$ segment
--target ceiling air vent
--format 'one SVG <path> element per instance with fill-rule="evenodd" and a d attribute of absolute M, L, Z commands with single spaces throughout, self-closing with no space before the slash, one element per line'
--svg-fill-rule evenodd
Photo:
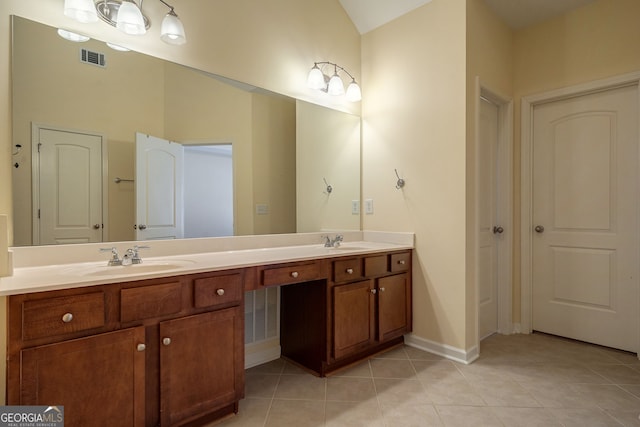
<path fill-rule="evenodd" d="M 104 68 L 106 67 L 105 54 L 88 50 L 81 47 L 80 52 L 80 58 L 81 62 L 89 64 L 98 66 Z"/>

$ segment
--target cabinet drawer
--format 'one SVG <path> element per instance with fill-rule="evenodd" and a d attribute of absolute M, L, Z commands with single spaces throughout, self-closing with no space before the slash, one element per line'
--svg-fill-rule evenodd
<path fill-rule="evenodd" d="M 23 326 L 23 339 L 28 340 L 50 336 L 54 336 L 102 327 L 105 323 L 105 297 L 103 292 L 95 292 L 86 294 L 67 296 L 36 300 L 25 301 L 22 306 Z"/>
<path fill-rule="evenodd" d="M 392 254 L 391 257 L 391 272 L 397 272 L 408 271 L 410 267 L 411 255 L 409 251 L 404 253 Z"/>
<path fill-rule="evenodd" d="M 364 269 L 366 277 L 370 277 L 383 275 L 388 272 L 388 257 L 385 253 L 385 255 L 372 256 L 366 257 L 364 261 L 365 265 Z"/>
<path fill-rule="evenodd" d="M 263 286 L 275 286 L 316 280 L 320 278 L 320 269 L 318 263 L 306 263 L 265 269 L 263 272 L 262 283 Z"/>
<path fill-rule="evenodd" d="M 233 303 L 238 304 L 241 302 L 243 289 L 243 282 L 241 273 L 232 274 L 198 279 L 194 280 L 194 306 L 200 308 Z"/>
<path fill-rule="evenodd" d="M 333 262 L 333 266 L 334 282 L 343 282 L 348 281 L 359 280 L 363 277 L 362 270 L 362 262 L 361 258 L 353 258 L 355 259 L 338 260 Z"/>
<path fill-rule="evenodd" d="M 180 312 L 182 308 L 182 287 L 180 282 L 173 282 L 164 284 L 122 289 L 120 297 L 121 303 L 121 322 L 127 322 L 163 316 Z"/>

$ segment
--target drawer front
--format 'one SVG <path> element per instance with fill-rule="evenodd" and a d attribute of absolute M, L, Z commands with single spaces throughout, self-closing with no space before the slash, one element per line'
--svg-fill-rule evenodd
<path fill-rule="evenodd" d="M 353 259 L 337 260 L 333 262 L 334 282 L 343 282 L 348 281 L 359 280 L 363 278 L 362 269 L 362 258 L 355 258 Z"/>
<path fill-rule="evenodd" d="M 177 313 L 181 311 L 182 307 L 182 285 L 179 281 L 170 283 L 132 288 L 121 289 L 121 322 L 127 322 L 163 316 Z"/>
<path fill-rule="evenodd" d="M 364 261 L 365 265 L 364 269 L 366 277 L 373 277 L 383 275 L 388 272 L 388 256 L 386 255 L 370 256 L 366 257 Z"/>
<path fill-rule="evenodd" d="M 320 279 L 320 269 L 318 263 L 308 263 L 306 264 L 299 264 L 288 266 L 278 267 L 265 269 L 263 272 L 262 283 L 263 286 L 276 286 L 295 283 L 298 283 Z"/>
<path fill-rule="evenodd" d="M 199 279 L 194 280 L 194 306 L 198 308 L 209 307 L 213 307 L 219 305 L 240 304 L 243 292 L 243 278 L 241 273 L 232 274 Z"/>
<path fill-rule="evenodd" d="M 397 272 L 408 271 L 410 267 L 411 255 L 409 251 L 404 253 L 392 254 L 391 257 L 391 272 Z"/>
<path fill-rule="evenodd" d="M 38 300 L 25 301 L 22 306 L 23 326 L 23 339 L 27 340 L 52 336 L 57 336 L 101 327 L 105 325 L 105 296 L 103 292 L 95 292 L 86 294 L 67 296 Z"/>

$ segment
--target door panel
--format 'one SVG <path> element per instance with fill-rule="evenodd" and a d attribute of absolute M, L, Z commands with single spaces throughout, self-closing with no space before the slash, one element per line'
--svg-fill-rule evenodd
<path fill-rule="evenodd" d="M 374 305 L 375 297 L 372 292 L 374 283 L 370 280 L 333 287 L 333 311 L 334 315 L 333 336 L 333 350 L 335 359 L 351 354 L 361 348 L 369 345 L 375 341 Z"/>
<path fill-rule="evenodd" d="M 479 158 L 477 174 L 479 178 L 478 214 L 479 242 L 478 256 L 479 296 L 479 338 L 481 339 L 496 332 L 498 328 L 497 279 L 497 243 L 493 228 L 497 223 L 497 202 L 496 198 L 497 180 L 496 174 L 497 164 L 498 122 L 498 106 L 481 97 L 480 114 L 480 136 L 478 156 Z"/>
<path fill-rule="evenodd" d="M 35 128 L 38 140 L 37 149 L 38 163 L 36 187 L 36 204 L 34 244 L 63 244 L 101 242 L 103 226 L 102 207 L 102 136 L 43 128 Z"/>
<path fill-rule="evenodd" d="M 183 238 L 184 234 L 183 227 L 183 149 L 182 145 L 144 134 L 136 133 L 136 240 L 165 239 Z"/>
<path fill-rule="evenodd" d="M 408 321 L 407 317 L 408 311 L 407 285 L 408 277 L 406 273 L 378 279 L 378 306 L 379 328 L 379 340 L 383 341 L 394 338 L 408 332 Z"/>
<path fill-rule="evenodd" d="M 539 226 L 533 236 L 533 329 L 631 351 L 638 351 L 638 226 L 637 187 L 638 172 L 637 87 L 630 86 L 543 104 L 534 108 L 533 169 L 533 227 Z"/>

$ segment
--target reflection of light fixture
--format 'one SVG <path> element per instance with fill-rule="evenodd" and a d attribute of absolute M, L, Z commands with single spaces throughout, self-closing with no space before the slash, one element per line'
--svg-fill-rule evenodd
<path fill-rule="evenodd" d="M 106 42 L 106 45 L 112 49 L 117 50 L 115 51 L 127 52 L 131 50 L 127 48 L 120 45 L 115 44 L 110 42 Z"/>
<path fill-rule="evenodd" d="M 138 0 L 139 4 L 134 0 L 95 0 L 95 4 L 90 0 L 65 0 L 64 14 L 79 22 L 95 22 L 99 18 L 127 34 L 134 35 L 143 35 L 150 27 L 150 20 L 142 13 L 142 6 L 143 0 Z M 158 0 L 170 9 L 162 22 L 161 29 L 161 38 L 165 43 L 180 45 L 186 42 L 184 27 L 173 7 L 163 0 Z"/>
<path fill-rule="evenodd" d="M 347 88 L 346 95 L 347 100 L 354 102 L 361 101 L 361 90 L 354 77 L 344 68 L 334 63 L 323 61 L 321 62 L 315 62 L 308 75 L 307 84 L 310 88 L 324 91 L 331 95 L 337 96 L 345 94 L 344 83 L 338 73 L 343 72 L 349 76 L 352 80 Z M 331 77 L 325 74 L 318 65 L 324 65 L 333 66 L 333 73 Z"/>
<path fill-rule="evenodd" d="M 57 32 L 61 37 L 67 40 L 74 42 L 84 42 L 89 41 L 90 37 L 72 32 L 67 30 L 62 29 L 58 29 Z"/>

